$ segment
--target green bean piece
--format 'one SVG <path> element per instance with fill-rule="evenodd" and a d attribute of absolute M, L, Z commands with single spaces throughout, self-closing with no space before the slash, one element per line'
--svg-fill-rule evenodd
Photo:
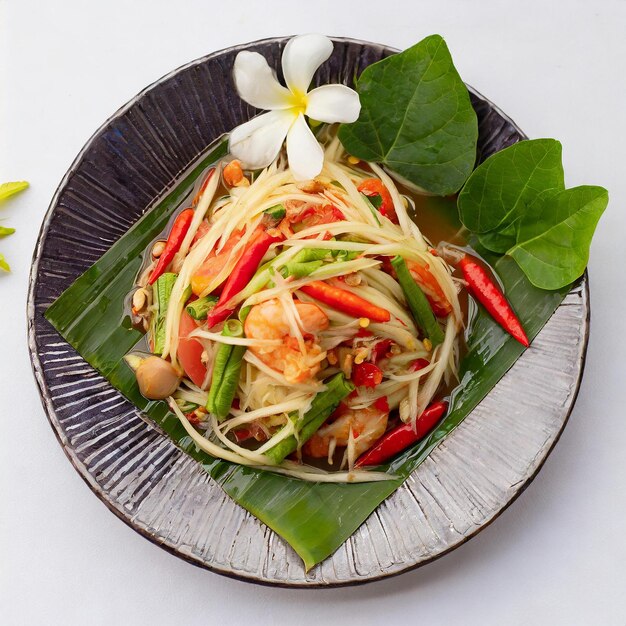
<path fill-rule="evenodd" d="M 217 350 L 215 358 L 211 384 L 206 406 L 207 410 L 216 416 L 220 421 L 228 416 L 237 390 L 243 358 L 246 350 L 246 346 L 237 346 L 226 344 L 220 344 Z M 233 337 L 244 337 L 243 327 L 240 321 L 232 319 L 227 320 L 222 331 L 222 336 Z"/>
<path fill-rule="evenodd" d="M 155 309 L 152 320 L 153 353 L 161 355 L 164 349 L 166 329 L 165 322 L 172 290 L 178 276 L 173 273 L 163 273 L 153 285 L 153 298 Z"/>
<path fill-rule="evenodd" d="M 423 291 L 415 281 L 411 275 L 403 258 L 397 255 L 390 261 L 395 270 L 400 285 L 403 291 L 418 327 L 423 331 L 426 336 L 432 343 L 433 347 L 442 343 L 444 338 L 444 334 Z"/>
<path fill-rule="evenodd" d="M 309 409 L 304 415 L 299 427 L 298 438 L 292 435 L 281 441 L 265 453 L 274 463 L 279 464 L 290 454 L 297 449 L 298 443 L 303 444 L 312 437 L 334 411 L 343 399 L 353 391 L 355 387 L 351 381 L 347 380 L 342 373 L 338 373 L 326 382 L 326 389 L 315 396 Z M 298 413 L 290 414 L 290 419 L 296 420 Z"/>
<path fill-rule="evenodd" d="M 214 307 L 218 300 L 217 296 L 209 295 L 191 302 L 186 306 L 186 310 L 191 317 L 197 320 L 202 320 L 206 319 L 209 311 Z"/>

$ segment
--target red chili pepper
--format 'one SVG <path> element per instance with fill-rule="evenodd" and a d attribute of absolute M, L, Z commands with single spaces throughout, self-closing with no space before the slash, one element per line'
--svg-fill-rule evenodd
<path fill-rule="evenodd" d="M 387 397 L 383 395 L 383 397 L 377 399 L 373 404 L 374 407 L 379 411 L 388 413 L 390 410 Z"/>
<path fill-rule="evenodd" d="M 419 358 L 415 360 L 410 364 L 409 370 L 413 372 L 418 371 L 430 365 L 430 363 L 427 359 L 421 358 Z"/>
<path fill-rule="evenodd" d="M 392 198 L 389 192 L 382 182 L 376 178 L 369 178 L 360 183 L 357 188 L 358 191 L 369 197 L 378 195 L 381 199 L 381 203 L 378 209 L 381 214 L 386 217 L 395 224 L 399 223 Z"/>
<path fill-rule="evenodd" d="M 207 319 L 207 325 L 209 329 L 228 318 L 234 309 L 227 306 L 229 301 L 242 290 L 248 283 L 258 268 L 261 261 L 272 243 L 280 241 L 282 237 L 276 237 L 271 235 L 260 226 L 248 242 L 246 249 L 234 267 L 225 284 L 217 304 L 209 313 Z"/>
<path fill-rule="evenodd" d="M 431 404 L 417 419 L 415 431 L 410 424 L 403 424 L 391 430 L 382 437 L 377 444 L 360 457 L 354 464 L 358 467 L 369 466 L 382 464 L 421 439 L 432 430 L 446 412 L 448 404 L 445 400 Z"/>
<path fill-rule="evenodd" d="M 195 208 L 203 194 L 216 171 L 215 168 L 211 168 L 207 174 L 205 179 L 201 185 L 198 191 L 194 197 L 191 205 Z"/>
<path fill-rule="evenodd" d="M 299 288 L 313 298 L 338 310 L 346 313 L 355 317 L 364 317 L 376 322 L 386 322 L 390 320 L 390 314 L 387 310 L 377 306 L 358 296 L 346 290 L 332 286 L 322 281 L 314 281 Z"/>
<path fill-rule="evenodd" d="M 252 435 L 249 429 L 243 428 L 239 428 L 232 431 L 238 443 L 246 440 L 252 437 Z"/>
<path fill-rule="evenodd" d="M 353 364 L 351 379 L 354 384 L 358 387 L 362 386 L 370 388 L 374 388 L 383 381 L 383 372 L 379 367 L 369 362 L 363 362 L 358 364 Z"/>
<path fill-rule="evenodd" d="M 149 284 L 153 284 L 166 269 L 173 259 L 176 253 L 179 250 L 191 224 L 194 214 L 194 209 L 188 208 L 183 211 L 178 215 L 173 224 L 164 249 L 155 268 L 153 270 L 149 278 Z"/>
<path fill-rule="evenodd" d="M 468 284 L 471 294 L 479 301 L 498 324 L 507 332 L 525 347 L 529 347 L 529 341 L 520 321 L 515 314 L 499 287 L 492 279 L 484 267 L 467 254 L 461 260 L 459 264 L 463 273 L 464 278 Z"/>
<path fill-rule="evenodd" d="M 370 359 L 371 363 L 376 364 L 380 360 L 386 357 L 392 345 L 393 341 L 389 339 L 385 339 L 376 343 L 372 349 Z"/>

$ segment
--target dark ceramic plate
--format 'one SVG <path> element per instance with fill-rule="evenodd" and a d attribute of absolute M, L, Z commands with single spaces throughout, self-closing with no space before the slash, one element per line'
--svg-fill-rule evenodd
<path fill-rule="evenodd" d="M 533 479 L 564 428 L 578 389 L 587 342 L 589 305 L 586 277 L 571 292 L 529 349 L 476 409 L 374 513 L 337 552 L 305 575 L 300 559 L 282 539 L 231 500 L 196 463 L 141 418 L 139 412 L 86 363 L 51 327 L 42 314 L 52 301 L 109 248 L 218 137 L 256 113 L 238 98 L 228 78 L 236 53 L 243 48 L 260 51 L 277 68 L 285 39 L 271 39 L 214 53 L 178 69 L 150 86 L 110 118 L 85 145 L 59 186 L 44 221 L 34 257 L 28 302 L 29 342 L 35 375 L 49 420 L 70 461 L 98 497 L 120 518 L 147 538 L 192 563 L 223 574 L 261 583 L 306 587 L 351 584 L 377 579 L 425 564 L 460 545 L 497 517 Z M 350 82 L 364 67 L 395 51 L 381 45 L 335 38 L 335 52 L 316 77 L 317 82 Z M 480 127 L 479 150 L 482 159 L 524 137 L 521 131 L 491 103 L 472 91 Z"/>

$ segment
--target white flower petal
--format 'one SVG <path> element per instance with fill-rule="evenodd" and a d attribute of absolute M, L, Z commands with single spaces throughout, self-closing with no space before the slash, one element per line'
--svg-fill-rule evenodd
<path fill-rule="evenodd" d="M 296 118 L 296 113 L 292 110 L 286 110 L 272 111 L 258 116 L 237 127 L 230 133 L 229 148 L 232 155 L 241 161 L 244 168 L 249 169 L 256 169 L 266 167 L 275 159 L 290 128 Z"/>
<path fill-rule="evenodd" d="M 293 106 L 291 102 L 291 93 L 277 81 L 274 71 L 269 66 L 265 58 L 257 52 L 241 51 L 236 57 L 233 68 L 233 75 L 236 88 L 241 98 L 256 108 L 268 110 L 285 109 Z"/>
<path fill-rule="evenodd" d="M 306 94 L 316 70 L 329 58 L 333 50 L 333 43 L 328 37 L 317 34 L 309 34 L 295 37 L 289 40 L 284 49 L 282 57 L 282 68 L 287 86 L 295 95 L 302 95 Z"/>
<path fill-rule="evenodd" d="M 340 122 L 343 123 L 351 123 L 357 120 L 361 107 L 359 97 L 357 92 L 344 85 L 338 84 L 333 85 L 325 85 L 317 88 L 309 92 L 307 96 L 307 106 L 305 114 L 311 118 L 320 121 L 330 123 Z"/>
<path fill-rule="evenodd" d="M 324 153 L 322 148 L 310 129 L 307 124 L 303 114 L 299 114 L 297 120 L 294 122 L 287 135 L 287 155 L 290 167 L 296 180 L 309 180 L 316 177 L 322 170 L 324 158 Z"/>

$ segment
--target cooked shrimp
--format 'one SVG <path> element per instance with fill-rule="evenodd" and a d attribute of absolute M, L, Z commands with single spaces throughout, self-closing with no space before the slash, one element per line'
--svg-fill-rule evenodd
<path fill-rule="evenodd" d="M 282 339 L 282 346 L 262 347 L 251 346 L 250 350 L 261 360 L 271 368 L 283 373 L 289 383 L 300 383 L 312 378 L 320 369 L 320 364 L 325 355 L 316 341 L 317 333 L 328 328 L 329 319 L 317 304 L 295 301 L 294 303 L 298 316 L 298 324 L 303 334 L 303 343 L 290 333 L 290 327 L 284 308 L 278 299 L 272 299 L 252 307 L 245 321 L 244 328 L 246 337 L 258 339 Z"/>
<path fill-rule="evenodd" d="M 366 408 L 356 409 L 347 408 L 340 413 L 339 417 L 321 427 L 306 443 L 303 447 L 303 452 L 312 457 L 320 458 L 329 456 L 330 444 L 334 441 L 334 445 L 343 447 L 347 446 L 351 430 L 355 447 L 355 455 L 359 456 L 371 447 L 385 432 L 389 415 L 388 411 L 377 409 L 374 405 Z"/>

